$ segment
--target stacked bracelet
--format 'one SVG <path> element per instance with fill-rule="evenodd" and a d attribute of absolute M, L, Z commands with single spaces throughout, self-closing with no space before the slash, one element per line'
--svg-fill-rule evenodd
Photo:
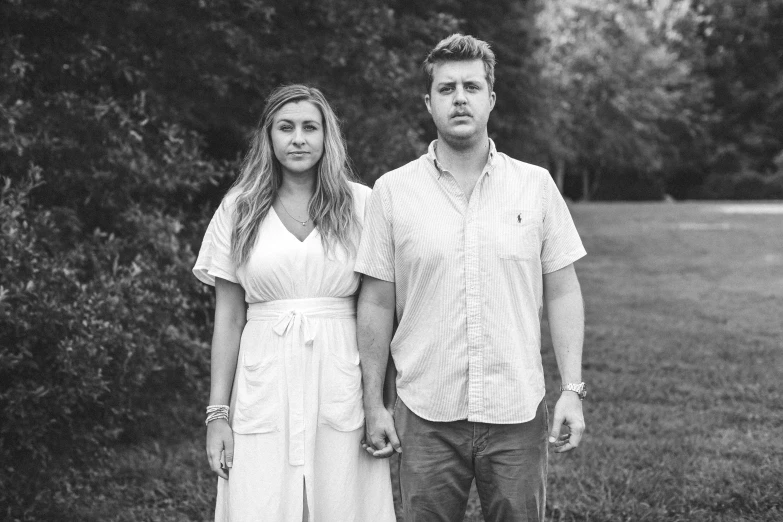
<path fill-rule="evenodd" d="M 211 421 L 219 419 L 225 419 L 227 422 L 229 418 L 229 406 L 225 405 L 211 405 L 206 407 L 206 416 L 205 424 L 208 425 Z"/>

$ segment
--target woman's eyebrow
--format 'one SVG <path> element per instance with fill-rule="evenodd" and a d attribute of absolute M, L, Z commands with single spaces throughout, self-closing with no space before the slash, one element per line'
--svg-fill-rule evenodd
<path fill-rule="evenodd" d="M 294 123 L 300 120 L 294 120 L 287 118 L 280 118 L 275 120 L 275 123 Z M 322 123 L 318 120 L 306 119 L 308 120 L 301 120 L 302 123 L 314 123 L 320 125 Z"/>

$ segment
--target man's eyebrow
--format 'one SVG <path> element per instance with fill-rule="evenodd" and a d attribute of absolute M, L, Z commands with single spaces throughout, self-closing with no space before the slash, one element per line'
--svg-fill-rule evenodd
<path fill-rule="evenodd" d="M 484 79 L 483 77 L 477 77 L 464 79 L 462 83 L 483 83 Z M 435 85 L 442 86 L 456 85 L 457 81 L 455 80 L 448 80 L 446 81 L 439 82 Z"/>

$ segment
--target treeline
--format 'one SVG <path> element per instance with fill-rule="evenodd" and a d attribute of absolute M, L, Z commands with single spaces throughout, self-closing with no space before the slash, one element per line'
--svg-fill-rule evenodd
<path fill-rule="evenodd" d="M 418 64 L 439 39 L 458 30 L 491 41 L 497 54 L 497 105 L 489 126 L 499 149 L 517 158 L 547 166 L 571 199 L 656 199 L 667 193 L 677 197 L 783 197 L 783 1 L 655 0 L 497 0 L 482 2 L 447 0 L 188 0 L 108 2 L 104 0 L 1 0 L 0 5 L 0 177 L 0 427 L 0 513 L 17 516 L 51 492 L 51 471 L 93 461 L 118 442 L 132 440 L 167 423 L 198 421 L 206 399 L 211 294 L 189 275 L 207 220 L 231 181 L 266 94 L 281 82 L 309 82 L 322 88 L 341 116 L 352 159 L 366 182 L 422 153 L 435 132 L 421 100 L 424 87 Z"/>

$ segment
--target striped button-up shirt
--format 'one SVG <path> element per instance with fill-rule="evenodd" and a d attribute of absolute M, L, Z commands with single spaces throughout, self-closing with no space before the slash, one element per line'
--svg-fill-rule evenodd
<path fill-rule="evenodd" d="M 586 254 L 564 201 L 547 170 L 498 154 L 491 139 L 489 159 L 468 200 L 454 177 L 437 162 L 434 141 L 426 155 L 377 179 L 366 210 L 363 233 L 354 270 L 395 284 L 398 326 L 391 344 L 391 353 L 398 372 L 396 384 L 399 397 L 416 415 L 432 421 L 465 420 L 490 423 L 517 423 L 532 420 L 545 392 L 543 369 L 540 355 L 543 300 L 542 275 L 565 267 Z"/>

